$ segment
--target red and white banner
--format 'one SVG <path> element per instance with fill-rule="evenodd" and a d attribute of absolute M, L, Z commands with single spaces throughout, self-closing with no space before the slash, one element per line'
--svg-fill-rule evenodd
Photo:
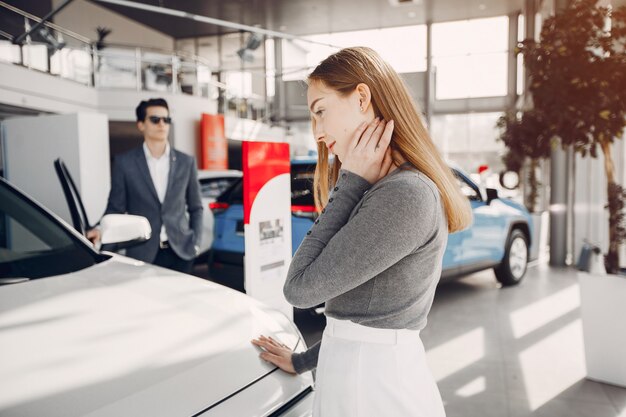
<path fill-rule="evenodd" d="M 245 252 L 244 263 L 244 284 L 247 294 L 281 311 L 291 319 L 293 315 L 293 307 L 284 299 L 283 288 L 292 255 L 290 160 L 289 143 L 253 142 L 244 141 L 242 145 L 243 173 Z"/>

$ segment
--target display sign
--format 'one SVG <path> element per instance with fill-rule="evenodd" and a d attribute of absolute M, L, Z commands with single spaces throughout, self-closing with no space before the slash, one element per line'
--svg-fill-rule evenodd
<path fill-rule="evenodd" d="M 201 157 L 200 165 L 201 169 L 212 170 L 228 169 L 228 145 L 225 133 L 224 115 L 202 114 L 202 115 L 200 133 L 200 145 Z"/>
<path fill-rule="evenodd" d="M 293 307 L 284 299 L 283 288 L 292 255 L 290 160 L 289 143 L 254 142 L 244 141 L 242 145 L 243 171 L 245 256 L 244 261 L 244 286 L 247 294 L 281 311 L 291 319 L 293 318 Z"/>

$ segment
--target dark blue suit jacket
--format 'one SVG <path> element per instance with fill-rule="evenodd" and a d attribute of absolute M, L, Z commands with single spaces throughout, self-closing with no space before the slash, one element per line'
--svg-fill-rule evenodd
<path fill-rule="evenodd" d="M 116 157 L 113 164 L 111 189 L 105 214 L 115 213 L 120 214 L 125 213 L 147 217 L 152 229 L 151 238 L 146 242 L 127 249 L 127 256 L 151 263 L 155 260 L 159 247 L 161 226 L 165 225 L 169 245 L 176 254 L 183 259 L 190 260 L 194 258 L 201 238 L 203 212 L 195 158 L 171 148 L 170 153 L 170 165 L 167 189 L 162 205 L 160 202 L 150 174 L 143 148 L 141 146 Z"/>

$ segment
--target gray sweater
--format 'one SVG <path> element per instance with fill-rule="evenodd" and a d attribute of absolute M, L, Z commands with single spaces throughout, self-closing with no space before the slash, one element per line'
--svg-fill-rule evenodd
<path fill-rule="evenodd" d="M 309 308 L 326 302 L 325 316 L 378 328 L 401 329 L 424 329 L 442 269 L 442 260 L 448 237 L 446 217 L 437 187 L 428 177 L 406 163 L 373 185 L 353 172 L 341 170 L 336 185 L 332 191 L 327 205 L 303 241 L 292 260 L 284 288 L 285 298 L 298 308 Z M 305 351 L 291 356 L 296 372 L 301 373 L 316 368 L 320 342 Z"/>

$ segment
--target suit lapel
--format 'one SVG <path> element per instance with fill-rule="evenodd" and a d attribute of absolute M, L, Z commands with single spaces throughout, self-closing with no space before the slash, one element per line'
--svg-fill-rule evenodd
<path fill-rule="evenodd" d="M 136 154 L 136 162 L 142 177 L 148 188 L 158 203 L 159 201 L 157 192 L 151 176 L 149 170 L 143 148 L 141 146 Z"/>

